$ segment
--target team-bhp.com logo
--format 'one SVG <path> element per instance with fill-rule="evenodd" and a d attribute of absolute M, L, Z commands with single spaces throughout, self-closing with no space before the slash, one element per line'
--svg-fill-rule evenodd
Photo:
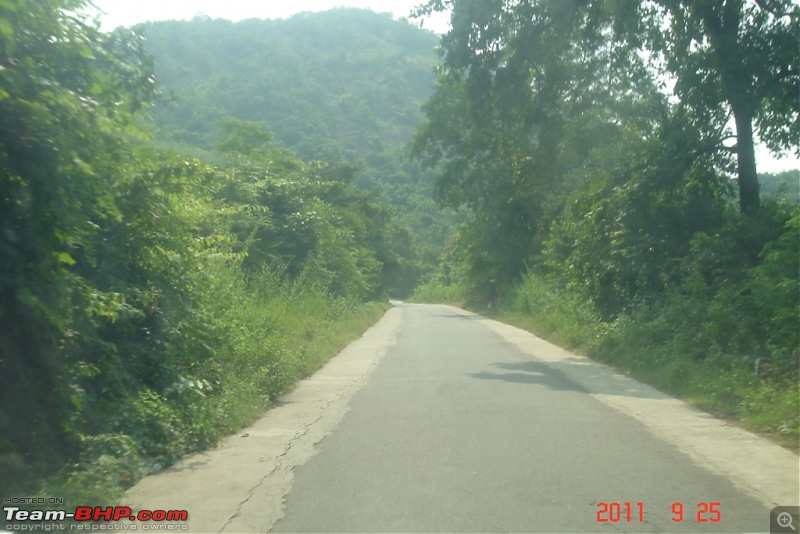
<path fill-rule="evenodd" d="M 140 522 L 141 530 L 184 530 L 189 527 L 185 524 L 179 525 L 175 522 L 186 522 L 188 518 L 188 510 L 140 510 L 135 512 L 132 508 L 126 506 L 100 507 L 78 506 L 72 513 L 65 510 L 24 510 L 17 506 L 4 506 L 5 528 L 10 531 L 19 531 L 84 530 L 139 530 L 134 522 Z"/>

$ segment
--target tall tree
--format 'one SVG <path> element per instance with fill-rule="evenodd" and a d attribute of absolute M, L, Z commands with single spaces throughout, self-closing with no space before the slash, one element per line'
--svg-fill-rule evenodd
<path fill-rule="evenodd" d="M 774 152 L 793 150 L 800 156 L 800 53 L 800 5 L 789 0 L 657 0 L 655 8 L 650 11 L 650 26 L 654 38 L 649 41 L 650 51 L 661 55 L 666 72 L 676 79 L 675 94 L 702 119 L 722 120 L 722 128 L 732 114 L 736 130 L 736 145 L 732 149 L 736 153 L 740 210 L 747 214 L 755 214 L 759 208 L 759 188 L 754 147 L 757 136 Z M 723 110 L 722 115 L 709 110 Z"/>

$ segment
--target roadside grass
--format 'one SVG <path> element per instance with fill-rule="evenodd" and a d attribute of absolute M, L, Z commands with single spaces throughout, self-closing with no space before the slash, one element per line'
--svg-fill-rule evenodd
<path fill-rule="evenodd" d="M 780 445 L 796 452 L 800 451 L 800 393 L 796 379 L 789 376 L 779 379 L 770 379 L 756 375 L 752 369 L 740 362 L 731 362 L 731 356 L 716 355 L 699 362 L 679 351 L 678 347 L 667 342 L 663 347 L 657 348 L 634 342 L 612 348 L 601 346 L 589 355 L 596 359 L 628 373 L 635 379 L 651 385 L 666 393 L 682 399 L 690 404 L 748 430 L 768 438 Z"/>

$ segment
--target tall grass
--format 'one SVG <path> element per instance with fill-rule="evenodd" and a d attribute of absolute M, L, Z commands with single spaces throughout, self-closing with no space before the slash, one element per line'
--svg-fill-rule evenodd
<path fill-rule="evenodd" d="M 577 350 L 587 350 L 595 346 L 608 326 L 601 322 L 600 318 L 589 301 L 576 293 L 565 291 L 558 291 L 554 285 L 543 278 L 528 274 L 511 294 L 511 302 L 502 309 L 502 315 L 518 326 L 534 331 L 565 348 Z"/>

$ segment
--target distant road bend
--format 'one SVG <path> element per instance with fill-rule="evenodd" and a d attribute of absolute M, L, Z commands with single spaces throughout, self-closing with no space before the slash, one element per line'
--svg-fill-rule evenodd
<path fill-rule="evenodd" d="M 127 493 L 127 503 L 142 509 L 187 509 L 192 532 L 769 532 L 770 510 L 776 505 L 800 505 L 799 464 L 797 455 L 727 424 L 588 359 L 571 354 L 521 330 L 448 306 L 396 303 L 381 321 L 316 374 L 304 381 L 252 427 L 230 438 L 215 450 L 189 457 L 170 469 L 146 479 Z"/>

